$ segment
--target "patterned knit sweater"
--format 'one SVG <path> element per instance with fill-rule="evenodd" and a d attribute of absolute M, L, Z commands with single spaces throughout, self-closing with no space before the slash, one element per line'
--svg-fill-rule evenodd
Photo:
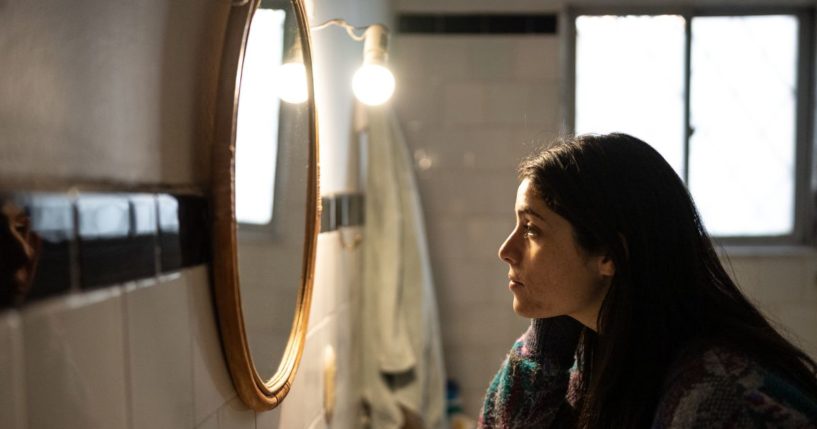
<path fill-rule="evenodd" d="M 769 372 L 743 355 L 718 347 L 711 347 L 692 357 L 680 360 L 671 369 L 652 424 L 653 428 L 717 428 L 734 427 L 817 428 L 817 404 L 785 380 Z M 581 326 L 571 319 L 561 317 L 550 319 L 535 319 L 528 330 L 517 340 L 488 389 L 479 421 L 478 428 L 539 428 L 576 426 L 573 410 L 577 404 L 580 375 L 573 364 Z"/>

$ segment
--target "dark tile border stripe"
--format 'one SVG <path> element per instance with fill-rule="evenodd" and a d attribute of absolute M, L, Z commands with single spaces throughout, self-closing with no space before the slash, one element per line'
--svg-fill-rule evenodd
<path fill-rule="evenodd" d="M 201 196 L 160 193 L 72 193 L 16 192 L 0 194 L 0 206 L 3 210 L 0 238 L 0 309 L 19 307 L 47 298 L 80 290 L 90 290 L 147 278 L 211 262 L 209 208 L 207 199 Z M 343 227 L 363 225 L 365 206 L 363 193 L 349 193 L 322 197 L 321 232 L 333 231 Z M 27 259 L 35 262 L 25 269 Z"/>
<path fill-rule="evenodd" d="M 3 256 L 0 266 L 0 309 L 20 306 L 74 290 L 89 290 L 151 277 L 210 262 L 210 227 L 208 201 L 205 197 L 190 195 L 142 193 L 68 193 L 16 192 L 0 194 L 0 206 L 3 210 L 0 220 L 0 252 Z"/>
<path fill-rule="evenodd" d="M 398 32 L 405 34 L 469 34 L 473 35 L 494 34 L 556 34 L 558 18 L 556 14 L 402 14 L 398 16 L 397 23 Z"/>
<path fill-rule="evenodd" d="M 360 193 L 349 193 L 324 196 L 322 198 L 321 227 L 320 232 L 331 232 L 343 227 L 363 225 L 365 214 L 365 202 L 364 195 Z"/>

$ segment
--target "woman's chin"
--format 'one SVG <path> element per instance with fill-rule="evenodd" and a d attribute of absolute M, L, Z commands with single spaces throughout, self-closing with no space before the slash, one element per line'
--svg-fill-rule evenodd
<path fill-rule="evenodd" d="M 565 314 L 538 308 L 532 308 L 521 301 L 514 295 L 513 304 L 513 310 L 518 316 L 530 319 L 535 319 L 548 318 L 560 316 Z"/>
<path fill-rule="evenodd" d="M 537 318 L 542 317 L 537 314 L 542 312 L 536 311 L 527 306 L 522 302 L 514 295 L 513 304 L 513 309 L 516 314 L 521 317 L 528 318 Z"/>

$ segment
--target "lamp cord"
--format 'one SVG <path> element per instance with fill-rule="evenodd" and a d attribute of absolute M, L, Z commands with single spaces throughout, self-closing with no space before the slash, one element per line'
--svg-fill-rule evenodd
<path fill-rule="evenodd" d="M 335 19 L 331 19 L 319 25 L 311 27 L 311 30 L 315 31 L 323 29 L 328 27 L 332 25 L 336 25 L 344 28 L 348 34 L 353 40 L 358 41 L 363 41 L 365 38 L 365 32 L 369 27 L 355 27 L 350 24 L 342 19 L 337 18 Z M 354 32 L 357 31 L 362 31 L 364 34 L 359 35 Z"/>

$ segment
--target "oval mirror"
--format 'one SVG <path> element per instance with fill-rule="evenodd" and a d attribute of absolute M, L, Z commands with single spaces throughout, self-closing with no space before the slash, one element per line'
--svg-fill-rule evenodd
<path fill-rule="evenodd" d="M 229 369 L 239 395 L 246 404 L 257 411 L 276 407 L 289 390 L 303 350 L 311 293 L 316 242 L 319 224 L 316 130 L 308 31 L 302 0 L 250 0 L 232 5 L 226 34 L 221 71 L 213 164 L 213 215 L 214 219 L 213 278 L 220 327 Z"/>

